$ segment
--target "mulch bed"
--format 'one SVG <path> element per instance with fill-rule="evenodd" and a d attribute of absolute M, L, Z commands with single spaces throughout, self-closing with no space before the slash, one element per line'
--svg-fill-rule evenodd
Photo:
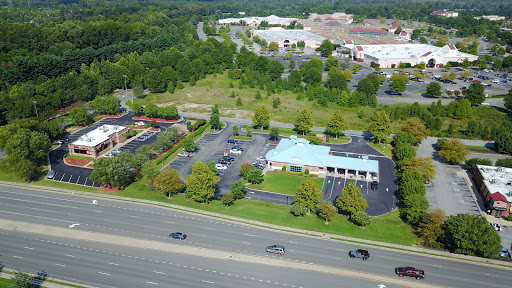
<path fill-rule="evenodd" d="M 134 120 L 143 120 L 159 122 L 170 123 L 177 122 L 180 120 L 169 120 L 161 118 L 152 118 L 144 116 L 137 116 L 132 118 Z"/>
<path fill-rule="evenodd" d="M 104 189 L 104 191 L 109 192 L 116 192 L 120 189 L 117 187 L 112 187 L 109 185 L 102 185 L 102 189 Z"/>
<path fill-rule="evenodd" d="M 66 164 L 83 167 L 89 164 L 92 160 L 87 160 L 75 158 L 70 157 L 66 157 L 68 158 L 65 158 Z"/>
<path fill-rule="evenodd" d="M 109 118 L 119 118 L 123 116 L 122 114 L 113 114 L 111 115 L 102 115 L 102 117 Z"/>

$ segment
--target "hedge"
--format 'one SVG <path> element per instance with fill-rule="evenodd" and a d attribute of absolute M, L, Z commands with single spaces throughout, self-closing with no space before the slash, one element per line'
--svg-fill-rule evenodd
<path fill-rule="evenodd" d="M 206 124 L 206 120 L 204 119 L 200 119 L 196 121 L 193 125 L 189 125 L 187 128 L 188 130 L 192 132 L 192 131 L 196 131 L 199 127 L 201 127 Z"/>

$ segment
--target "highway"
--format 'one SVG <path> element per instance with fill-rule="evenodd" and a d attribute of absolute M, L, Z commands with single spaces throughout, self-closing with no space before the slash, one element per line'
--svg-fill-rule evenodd
<path fill-rule="evenodd" d="M 184 251 L 191 248 L 210 249 L 254 257 L 254 263 L 205 258 L 183 252 L 179 254 L 145 249 L 90 241 L 82 243 L 77 239 L 64 239 L 49 235 L 33 235 L 3 230 L 0 236 L 1 243 L 10 243 L 0 248 L 0 261 L 10 268 L 19 266 L 25 269 L 40 270 L 44 269 L 62 279 L 76 279 L 75 282 L 85 283 L 93 281 L 95 287 L 147 287 L 136 284 L 153 279 L 159 285 L 183 285 L 187 287 L 204 287 L 206 283 L 212 287 L 272 287 L 260 281 L 274 281 L 288 287 L 328 287 L 337 283 L 355 283 L 345 287 L 377 287 L 380 279 L 388 287 L 417 287 L 418 283 L 425 285 L 443 287 L 509 287 L 508 277 L 510 269 L 474 264 L 466 262 L 350 243 L 321 239 L 317 237 L 281 232 L 171 209 L 147 205 L 5 186 L 0 186 L 0 218 L 56 227 L 68 230 L 71 236 L 77 231 L 97 233 L 98 239 L 106 235 L 135 239 L 143 239 L 171 245 L 181 245 Z M 398 266 L 411 266 L 425 270 L 426 278 L 420 281 L 395 277 L 393 269 Z M 351 277 L 335 275 L 310 270 L 306 272 L 285 268 L 296 263 L 354 272 Z M 244 281 L 217 273 L 204 280 L 205 269 L 224 272 L 243 271 L 245 276 L 259 281 Z M 349 250 L 366 247 L 371 254 L 370 260 L 350 259 L 347 255 Z M 284 256 L 269 255 L 264 252 L 264 247 L 271 244 L 281 244 L 287 248 Z M 168 239 L 169 232 L 183 231 L 188 237 L 183 241 Z M 170 259 L 180 259 L 172 262 L 182 266 L 161 264 Z M 83 250 L 72 248 L 71 244 L 88 248 Z M 120 257 L 109 252 L 128 255 L 133 257 Z M 188 268 L 199 267 L 204 264 L 201 271 Z M 364 280 L 354 275 L 369 276 Z M 166 272 L 158 276 L 152 271 Z M 153 261 L 140 262 L 143 257 Z M 76 272 L 82 266 L 86 271 Z M 389 284 L 390 279 L 396 279 L 395 283 Z M 69 244 L 63 246 L 52 242 Z M 173 278 L 162 276 L 172 274 Z M 196 282 L 202 280 L 216 283 L 203 282 Z"/>

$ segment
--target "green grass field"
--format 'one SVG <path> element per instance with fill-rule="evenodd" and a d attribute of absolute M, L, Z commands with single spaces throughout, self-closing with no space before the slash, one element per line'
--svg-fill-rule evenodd
<path fill-rule="evenodd" d="M 266 173 L 265 177 L 263 182 L 259 184 L 252 184 L 247 187 L 261 190 L 283 194 L 294 195 L 297 193 L 297 188 L 305 178 L 299 176 L 288 174 L 278 174 Z M 324 178 L 316 178 L 315 181 L 320 189 L 322 189 L 324 181 Z"/>
<path fill-rule="evenodd" d="M 466 145 L 465 144 L 465 148 L 474 150 L 489 151 L 494 151 L 494 150 L 488 147 L 482 146 Z"/>
<path fill-rule="evenodd" d="M 382 153 L 387 156 L 387 157 L 392 158 L 392 148 L 391 143 L 393 139 L 392 138 L 388 138 L 382 143 L 378 143 L 370 142 L 370 141 L 367 143 L 378 151 Z"/>

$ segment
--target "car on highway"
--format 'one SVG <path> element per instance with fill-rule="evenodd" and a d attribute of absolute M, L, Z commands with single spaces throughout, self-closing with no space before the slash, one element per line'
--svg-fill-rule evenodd
<path fill-rule="evenodd" d="M 216 169 L 225 171 L 227 170 L 227 166 L 225 165 L 219 164 L 215 164 L 215 167 Z"/>
<path fill-rule="evenodd" d="M 233 154 L 240 154 L 243 152 L 240 150 L 231 149 L 229 152 Z"/>
<path fill-rule="evenodd" d="M 187 238 L 186 234 L 179 232 L 174 232 L 169 235 L 170 238 L 175 239 L 183 240 Z"/>
<path fill-rule="evenodd" d="M 281 255 L 285 254 L 285 247 L 280 245 L 269 245 L 271 246 L 267 246 L 265 250 L 268 253 L 272 253 L 276 254 Z"/>
<path fill-rule="evenodd" d="M 370 253 L 366 250 L 360 249 L 356 249 L 358 250 L 351 250 L 348 254 L 350 258 L 361 258 L 361 259 L 366 261 L 370 256 Z"/>
<path fill-rule="evenodd" d="M 50 170 L 47 176 L 47 179 L 54 179 L 56 173 L 55 170 Z"/>
<path fill-rule="evenodd" d="M 497 231 L 501 231 L 501 226 L 499 224 L 495 223 L 490 223 L 491 226 Z"/>
<path fill-rule="evenodd" d="M 425 276 L 425 274 L 423 270 L 420 270 L 413 267 L 396 267 L 395 269 L 395 273 L 400 277 L 406 276 L 415 278 L 418 280 L 423 279 Z"/>
<path fill-rule="evenodd" d="M 182 157 L 188 157 L 189 155 L 189 153 L 185 151 L 183 151 L 179 153 L 178 152 L 177 156 Z"/>
<path fill-rule="evenodd" d="M 238 150 L 242 151 L 245 150 L 241 147 L 237 146 L 234 146 L 230 149 L 234 150 Z"/>
<path fill-rule="evenodd" d="M 240 141 L 232 139 L 228 139 L 227 142 L 228 143 L 232 144 L 236 144 Z"/>

